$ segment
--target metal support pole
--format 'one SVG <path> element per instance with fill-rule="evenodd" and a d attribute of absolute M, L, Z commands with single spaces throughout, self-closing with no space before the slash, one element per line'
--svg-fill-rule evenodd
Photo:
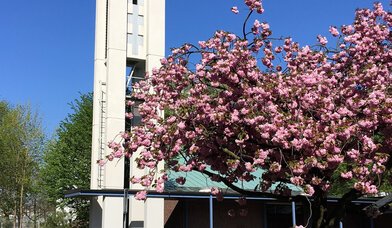
<path fill-rule="evenodd" d="M 267 228 L 267 204 L 264 204 L 263 213 L 263 228 Z"/>
<path fill-rule="evenodd" d="M 212 195 L 210 195 L 209 200 L 209 204 L 210 220 L 210 228 L 213 228 L 213 199 Z"/>
<path fill-rule="evenodd" d="M 292 208 L 292 217 L 293 227 L 295 227 L 296 223 L 296 216 L 295 203 L 293 200 L 291 204 Z"/>
<path fill-rule="evenodd" d="M 189 200 L 185 199 L 185 228 L 189 228 L 189 208 L 188 201 Z"/>
<path fill-rule="evenodd" d="M 339 223 L 339 228 L 343 228 L 343 222 L 341 220 Z"/>
<path fill-rule="evenodd" d="M 374 219 L 372 218 L 370 218 L 370 227 L 373 228 L 374 228 Z"/>
<path fill-rule="evenodd" d="M 123 204 L 123 228 L 128 228 L 128 223 L 127 225 L 128 218 L 127 220 L 128 210 L 128 190 L 130 189 L 126 188 L 124 189 Z"/>

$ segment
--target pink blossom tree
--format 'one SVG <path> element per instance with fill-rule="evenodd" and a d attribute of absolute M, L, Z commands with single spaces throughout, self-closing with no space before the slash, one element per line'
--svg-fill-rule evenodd
<path fill-rule="evenodd" d="M 249 14 L 244 24 L 243 34 L 238 35 L 218 30 L 213 37 L 196 45 L 188 44 L 173 50 L 171 55 L 161 60 L 162 66 L 133 87 L 133 98 L 145 101 L 139 107 L 142 125 L 122 134 L 123 142 L 110 142 L 113 153 L 108 158 L 137 155 L 138 168 L 151 170 L 148 175 L 132 178 L 133 183 L 155 187 L 158 192 L 163 191 L 163 184 L 167 180 L 166 171 L 184 172 L 195 171 L 202 172 L 215 181 L 221 181 L 234 190 L 245 196 L 260 196 L 274 194 L 278 197 L 291 197 L 288 184 L 299 186 L 308 195 L 312 197 L 312 227 L 334 227 L 344 216 L 347 206 L 353 200 L 365 194 L 376 194 L 384 176 L 391 168 L 390 152 L 392 148 L 392 62 L 391 37 L 392 15 L 384 11 L 381 4 L 375 4 L 373 10 L 368 9 L 356 10 L 354 24 L 337 27 L 330 27 L 329 32 L 335 37 L 337 46 L 329 49 L 327 38 L 319 35 L 314 46 L 301 46 L 290 38 L 280 39 L 272 38 L 269 23 L 254 20 L 249 32 L 246 25 L 252 13 L 263 14 L 262 0 L 243 0 L 249 8 Z M 353 186 L 339 201 L 339 207 L 332 212 L 327 210 L 326 197 L 337 171 L 341 179 L 353 180 Z M 235 182 L 258 180 L 259 184 L 253 192 L 237 187 Z M 199 55 L 199 61 L 195 66 L 188 63 L 189 57 Z M 165 170 L 158 170 L 157 165 L 160 161 L 165 163 Z M 270 192 L 271 184 L 279 184 L 274 193 Z M 144 192 L 137 195 L 139 200 L 147 197 Z M 166 119 L 159 114 L 163 111 L 170 114 Z M 237 7 L 232 7 L 233 14 L 240 13 Z M 186 178 L 178 178 L 177 183 L 185 183 Z M 261 176 L 254 174 L 259 169 L 264 170 Z M 220 195 L 219 190 L 213 189 L 213 193 Z M 127 102 L 131 107 L 135 102 Z M 156 179 L 158 173 L 164 174 Z"/>

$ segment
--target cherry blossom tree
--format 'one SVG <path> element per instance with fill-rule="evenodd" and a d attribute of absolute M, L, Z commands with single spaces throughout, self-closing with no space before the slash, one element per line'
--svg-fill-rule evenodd
<path fill-rule="evenodd" d="M 351 201 L 365 194 L 376 194 L 384 176 L 391 168 L 390 152 L 392 148 L 392 63 L 391 36 L 392 16 L 377 2 L 372 9 L 356 10 L 354 24 L 337 27 L 331 26 L 329 32 L 335 38 L 333 48 L 329 47 L 327 38 L 319 35 L 314 46 L 303 46 L 289 38 L 272 38 L 269 24 L 256 20 L 248 25 L 251 14 L 263 14 L 262 0 L 243 0 L 249 8 L 249 14 L 244 24 L 243 33 L 239 35 L 217 30 L 213 37 L 196 45 L 187 44 L 173 50 L 171 55 L 161 60 L 162 66 L 133 87 L 133 98 L 144 101 L 139 107 L 142 125 L 122 134 L 123 142 L 110 142 L 113 152 L 107 159 L 136 156 L 138 168 L 150 170 L 148 175 L 132 178 L 132 182 L 148 187 L 153 186 L 158 192 L 162 192 L 167 170 L 178 172 L 198 171 L 208 175 L 213 181 L 220 181 L 244 196 L 260 196 L 274 194 L 278 197 L 291 198 L 289 184 L 299 186 L 311 199 L 312 227 L 334 227 L 344 216 Z M 332 212 L 327 210 L 327 194 L 333 182 L 332 176 L 338 172 L 339 177 L 353 182 L 352 188 L 339 201 L 339 207 Z M 253 192 L 237 187 L 235 182 L 258 180 L 259 184 Z M 197 55 L 200 61 L 194 65 L 188 62 Z M 160 162 L 165 162 L 165 170 L 159 170 L 156 165 Z M 145 199 L 146 191 L 137 194 L 137 199 Z M 176 179 L 178 183 L 184 184 L 186 177 Z M 241 13 L 237 7 L 232 7 L 233 14 Z M 213 189 L 212 193 L 221 195 L 220 189 Z M 257 170 L 264 170 L 261 176 L 255 174 Z M 170 114 L 165 119 L 162 115 L 163 111 Z M 271 194 L 271 187 L 274 184 L 278 185 Z M 134 106 L 135 102 L 129 101 L 128 106 Z"/>

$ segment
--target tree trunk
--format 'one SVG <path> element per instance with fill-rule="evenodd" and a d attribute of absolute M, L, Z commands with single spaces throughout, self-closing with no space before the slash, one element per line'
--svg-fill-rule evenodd
<path fill-rule="evenodd" d="M 348 208 L 353 200 L 358 199 L 362 194 L 353 188 L 352 190 L 346 193 L 338 202 L 336 206 L 333 211 L 328 212 L 327 203 L 327 199 L 321 190 L 316 190 L 314 196 L 314 200 L 312 203 L 312 228 L 333 228 L 338 227 L 340 221 L 342 221 L 346 215 Z"/>
<path fill-rule="evenodd" d="M 319 206 L 313 205 L 315 206 L 312 205 L 313 218 L 312 219 L 312 228 L 333 228 L 337 227 L 339 223 L 341 218 L 334 215 L 331 215 L 331 213 L 328 213 L 327 203 L 326 200 L 322 200 L 320 204 L 318 204 Z"/>
<path fill-rule="evenodd" d="M 312 228 L 324 228 L 323 225 L 325 224 L 325 220 L 327 212 L 327 201 L 325 197 L 323 197 L 323 192 L 320 190 L 316 190 L 316 191 L 314 195 L 314 200 L 311 207 L 312 209 Z"/>
<path fill-rule="evenodd" d="M 20 191 L 19 208 L 19 216 L 18 216 L 20 221 L 19 224 L 19 228 L 22 228 L 23 216 L 23 201 L 24 197 L 23 196 L 24 192 L 24 188 L 25 172 L 25 167 L 22 167 L 22 173 L 21 184 Z"/>
<path fill-rule="evenodd" d="M 33 201 L 34 202 L 33 205 L 33 211 L 34 215 L 33 213 L 34 223 L 34 228 L 37 228 L 37 218 L 38 220 L 37 213 L 37 205 L 36 198 L 34 198 Z"/>
<path fill-rule="evenodd" d="M 16 196 L 14 202 L 14 206 L 13 221 L 13 228 L 16 228 L 17 214 L 17 203 Z"/>

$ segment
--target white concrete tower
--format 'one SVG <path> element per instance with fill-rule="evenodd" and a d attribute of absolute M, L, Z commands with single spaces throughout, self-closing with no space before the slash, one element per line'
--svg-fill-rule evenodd
<path fill-rule="evenodd" d="M 104 167 L 98 166 L 97 160 L 103 159 L 112 152 L 107 146 L 108 142 L 115 139 L 126 127 L 125 114 L 125 107 L 126 93 L 130 91 L 132 82 L 143 79 L 145 70 L 151 72 L 152 68 L 160 66 L 160 59 L 164 57 L 165 31 L 165 0 L 96 0 L 96 23 L 95 46 L 93 125 L 91 168 L 91 189 L 121 189 L 125 187 L 138 188 L 129 183 L 128 177 L 138 172 L 130 161 L 130 175 L 124 167 L 124 160 L 108 162 Z M 90 215 L 90 227 L 99 228 L 99 227 L 112 228 L 123 227 L 123 198 L 105 197 L 97 197 L 92 200 Z M 149 199 L 145 202 L 130 200 L 129 215 L 129 227 L 135 227 L 156 228 L 163 227 L 163 199 Z M 131 124 L 138 124 L 137 109 L 133 110 L 135 118 Z M 148 218 L 153 215 L 153 219 Z"/>

